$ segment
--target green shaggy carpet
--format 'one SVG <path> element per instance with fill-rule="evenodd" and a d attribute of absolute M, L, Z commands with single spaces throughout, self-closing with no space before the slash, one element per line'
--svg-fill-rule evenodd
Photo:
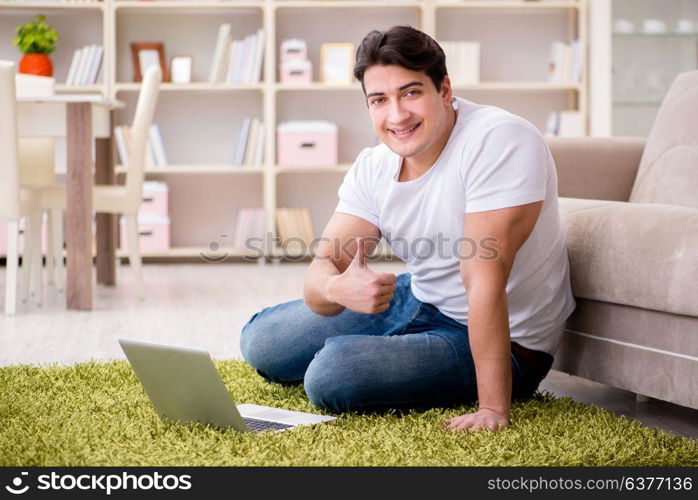
<path fill-rule="evenodd" d="M 698 442 L 643 427 L 639 422 L 565 398 L 556 398 L 550 392 L 537 393 L 535 399 L 512 404 L 512 427 L 496 433 L 486 431 L 454 433 L 441 428 L 443 419 L 471 411 L 472 407 L 367 415 L 347 414 L 332 422 L 280 433 L 245 434 L 200 424 L 179 425 L 160 421 L 131 369 L 124 360 L 105 363 L 90 362 L 68 367 L 15 366 L 0 368 L 0 466 L 89 466 L 263 465 L 478 465 L 649 466 L 698 465 Z M 302 411 L 317 412 L 308 401 L 301 386 L 287 387 L 266 383 L 241 361 L 215 362 L 235 401 L 283 407 Z"/>

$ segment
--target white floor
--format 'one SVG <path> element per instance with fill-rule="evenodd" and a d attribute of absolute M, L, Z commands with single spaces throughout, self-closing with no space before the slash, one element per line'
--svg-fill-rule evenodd
<path fill-rule="evenodd" d="M 241 328 L 254 313 L 267 306 L 302 297 L 302 289 L 307 263 L 284 263 L 276 265 L 269 263 L 263 266 L 254 263 L 218 264 L 177 264 L 145 265 L 146 299 L 142 302 L 130 295 L 132 276 L 128 265 L 117 269 L 118 287 L 96 286 L 93 312 L 66 311 L 65 296 L 50 288 L 45 289 L 43 306 L 39 307 L 32 302 L 19 304 L 16 316 L 8 318 L 0 313 L 0 366 L 21 363 L 71 363 L 93 359 L 105 360 L 124 357 L 116 340 L 123 337 L 204 348 L 217 359 L 240 358 L 239 335 Z M 369 263 L 369 268 L 397 273 L 403 272 L 405 266 L 400 263 Z M 0 271 L 0 304 L 4 304 L 4 266 Z"/>
<path fill-rule="evenodd" d="M 50 288 L 45 290 L 43 306 L 38 307 L 33 303 L 19 304 L 16 317 L 7 317 L 0 313 L 0 366 L 23 363 L 42 364 L 53 363 L 68 364 L 92 359 L 106 360 L 124 357 L 117 343 L 118 337 L 133 338 L 207 349 L 217 359 L 240 358 L 239 335 L 241 328 L 255 312 L 267 306 L 302 297 L 302 289 L 307 263 L 287 263 L 261 265 L 251 263 L 221 264 L 151 264 L 144 266 L 147 298 L 142 303 L 130 295 L 132 277 L 128 265 L 118 268 L 118 287 L 96 286 L 95 291 L 94 310 L 90 312 L 66 311 L 65 296 Z M 636 403 L 634 394 L 552 370 L 539 387 L 555 394 L 602 407 L 672 433 L 698 438 L 698 411 L 652 399 L 646 403 Z M 378 270 L 399 273 L 405 271 L 402 263 L 369 263 L 369 267 Z M 4 267 L 0 267 L 0 304 L 4 304 Z"/>

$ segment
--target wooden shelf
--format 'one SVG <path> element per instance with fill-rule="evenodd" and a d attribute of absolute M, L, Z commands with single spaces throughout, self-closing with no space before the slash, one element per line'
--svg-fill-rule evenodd
<path fill-rule="evenodd" d="M 264 84 L 260 83 L 254 84 L 234 84 L 220 83 L 198 82 L 186 83 L 188 84 L 164 83 L 160 85 L 160 91 L 202 91 L 206 92 L 231 91 L 251 91 L 253 90 L 260 91 L 264 89 Z M 115 84 L 115 91 L 136 92 L 140 91 L 141 83 L 130 83 L 120 82 Z"/>
<path fill-rule="evenodd" d="M 107 87 L 103 84 L 77 85 L 55 84 L 54 89 L 57 93 L 64 92 L 76 93 L 87 92 L 104 92 Z"/>
<path fill-rule="evenodd" d="M 340 164 L 335 166 L 317 167 L 287 167 L 275 166 L 273 170 L 274 174 L 295 173 L 319 173 L 346 172 L 351 166 L 351 164 Z"/>
<path fill-rule="evenodd" d="M 466 0 L 437 0 L 435 4 L 435 8 L 460 8 L 483 9 L 513 9 L 536 10 L 563 9 L 577 9 L 581 6 L 578 1 L 561 0 L 557 1 L 553 0 L 533 1 L 524 2 L 523 0 L 518 1 L 504 0 L 474 1 Z"/>
<path fill-rule="evenodd" d="M 212 1 L 208 0 L 196 1 L 172 1 L 160 0 L 148 2 L 140 1 L 121 1 L 117 0 L 113 2 L 115 10 L 120 11 L 160 11 L 165 10 L 178 11 L 207 10 L 214 14 L 216 10 L 249 9 L 261 9 L 265 6 L 263 1 L 238 1 L 234 0 L 224 1 Z"/>
<path fill-rule="evenodd" d="M 500 81 L 491 81 L 475 84 L 453 84 L 453 89 L 465 90 L 512 91 L 550 91 L 565 90 L 580 91 L 583 87 L 578 84 L 558 84 L 546 82 L 540 82 Z"/>
<path fill-rule="evenodd" d="M 208 247 L 202 246 L 187 246 L 185 247 L 175 247 L 159 252 L 142 252 L 142 258 L 191 258 L 196 257 L 201 258 L 202 262 L 206 260 L 202 256 L 210 255 L 214 259 L 217 255 L 224 259 L 224 256 L 241 258 L 242 257 L 254 258 L 258 257 L 258 253 L 241 250 L 223 248 L 215 252 L 211 251 Z M 117 250 L 117 257 L 122 258 L 127 258 L 129 253 L 119 250 Z"/>
<path fill-rule="evenodd" d="M 573 90 L 578 91 L 582 89 L 582 86 L 578 84 L 556 84 L 547 82 L 523 81 L 487 81 L 474 84 L 453 84 L 453 89 L 464 90 L 486 90 L 509 91 L 540 91 L 563 90 Z M 286 84 L 276 83 L 274 89 L 277 91 L 322 91 L 353 90 L 362 90 L 360 83 L 344 85 L 327 85 L 320 82 L 312 82 L 309 84 Z"/>
<path fill-rule="evenodd" d="M 331 85 L 320 82 L 312 82 L 307 84 L 291 84 L 277 83 L 273 86 L 275 91 L 322 91 L 353 90 L 362 90 L 361 83 L 357 82 L 351 84 L 337 85 Z"/>
<path fill-rule="evenodd" d="M 420 8 L 425 7 L 425 2 L 411 0 L 401 1 L 397 0 L 391 1 L 365 1 L 357 0 L 324 2 L 310 1 L 277 1 L 272 4 L 275 9 L 284 8 L 402 8 Z"/>
<path fill-rule="evenodd" d="M 152 175 L 173 174 L 208 174 L 212 173 L 231 174 L 258 174 L 264 171 L 264 166 L 238 166 L 230 164 L 171 164 L 173 165 L 161 166 L 146 170 L 145 173 L 148 176 Z M 123 165 L 116 165 L 115 169 L 116 173 L 126 173 L 128 168 Z"/>
<path fill-rule="evenodd" d="M 103 2 L 51 2 L 15 2 L 0 3 L 0 10 L 22 10 L 39 9 L 43 10 L 52 9 L 97 10 L 103 10 L 105 3 Z"/>

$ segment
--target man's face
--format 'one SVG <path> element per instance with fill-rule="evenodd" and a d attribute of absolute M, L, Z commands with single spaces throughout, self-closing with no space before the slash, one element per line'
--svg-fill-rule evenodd
<path fill-rule="evenodd" d="M 376 134 L 393 152 L 405 158 L 414 157 L 424 153 L 429 153 L 447 129 L 449 121 L 449 112 L 452 108 L 451 103 L 451 89 L 447 76 L 442 86 L 442 92 L 438 92 L 430 78 L 423 72 L 412 71 L 397 65 L 373 65 L 364 72 L 364 84 L 369 112 Z"/>

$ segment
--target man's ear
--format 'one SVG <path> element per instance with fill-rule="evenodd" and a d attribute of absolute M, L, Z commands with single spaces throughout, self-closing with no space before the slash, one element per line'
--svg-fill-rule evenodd
<path fill-rule="evenodd" d="M 450 79 L 448 75 L 446 75 L 441 85 L 441 90 L 440 94 L 446 103 L 450 104 L 452 95 L 452 89 Z"/>

